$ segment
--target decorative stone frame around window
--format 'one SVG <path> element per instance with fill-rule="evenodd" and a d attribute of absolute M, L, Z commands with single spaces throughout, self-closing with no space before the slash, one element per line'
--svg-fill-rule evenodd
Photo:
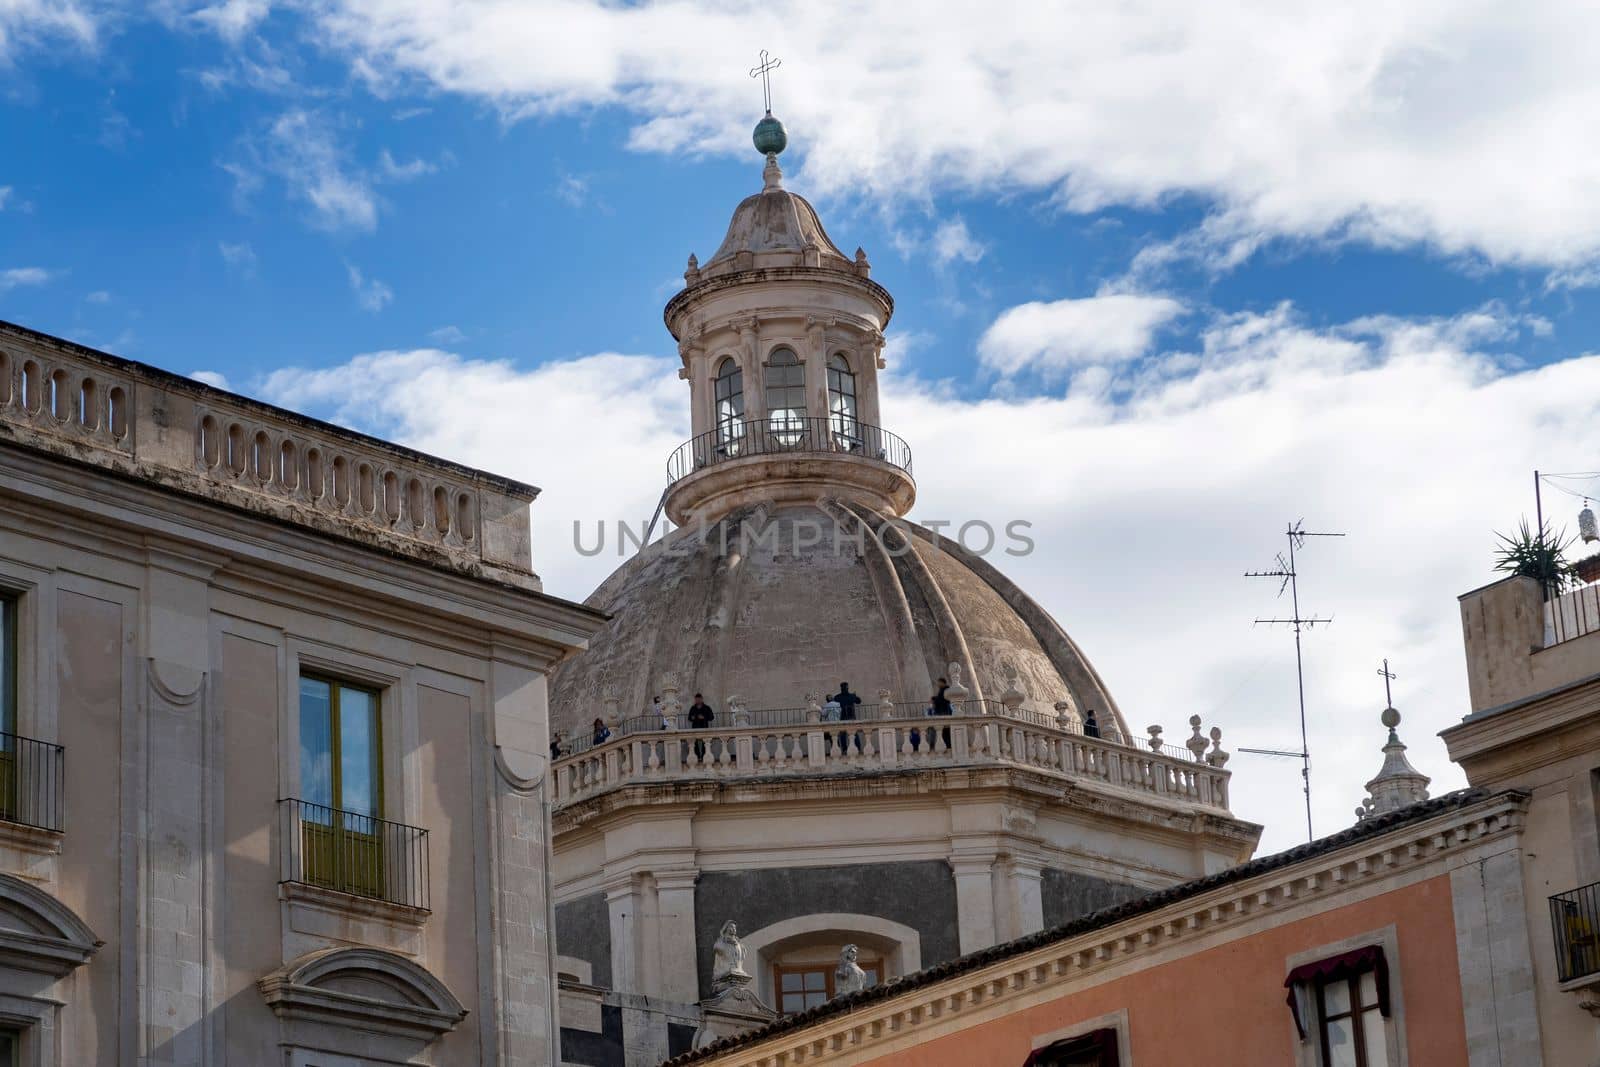
<path fill-rule="evenodd" d="M 1292 954 L 1285 961 L 1285 974 L 1302 966 L 1368 946 L 1380 947 L 1388 966 L 1388 986 L 1389 1014 L 1383 1021 L 1386 1060 L 1368 1067 L 1411 1067 L 1406 1041 L 1404 996 L 1400 973 L 1400 950 L 1396 928 L 1393 924 Z M 1305 1038 L 1294 1032 L 1295 1025 L 1289 1010 L 1285 1010 L 1285 1022 L 1296 1040 L 1297 1056 L 1294 1067 L 1326 1067 L 1320 1026 L 1321 1018 L 1317 989 L 1308 984 L 1305 989 L 1296 988 L 1307 1027 Z"/>
<path fill-rule="evenodd" d="M 1103 1030 L 1110 1030 L 1116 1035 L 1116 1060 L 1105 1067 L 1133 1067 L 1134 1062 L 1129 1040 L 1129 1020 L 1126 1008 L 1077 1023 L 1065 1028 L 1034 1036 L 1031 1043 L 1034 1050 L 1027 1063 L 1032 1064 L 1042 1051 L 1058 1043 L 1090 1035 Z"/>

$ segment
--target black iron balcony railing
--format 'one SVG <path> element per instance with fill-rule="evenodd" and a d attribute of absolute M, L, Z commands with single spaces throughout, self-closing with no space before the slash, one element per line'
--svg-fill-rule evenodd
<path fill-rule="evenodd" d="M 280 800 L 284 854 L 283 880 L 424 910 L 429 908 L 429 878 L 428 830 L 296 799 Z"/>
<path fill-rule="evenodd" d="M 910 474 L 913 468 L 910 447 L 896 435 L 853 418 L 837 415 L 829 417 L 775 416 L 764 419 L 727 422 L 684 443 L 668 459 L 668 483 L 720 462 L 754 456 L 790 453 L 827 453 L 859 456 L 887 463 Z"/>
<path fill-rule="evenodd" d="M 1600 882 L 1550 897 L 1550 904 L 1559 980 L 1565 982 L 1600 973 Z"/>
<path fill-rule="evenodd" d="M 16 824 L 57 832 L 64 831 L 63 793 L 64 773 L 64 750 L 62 746 L 8 733 L 0 733 L 0 820 Z"/>

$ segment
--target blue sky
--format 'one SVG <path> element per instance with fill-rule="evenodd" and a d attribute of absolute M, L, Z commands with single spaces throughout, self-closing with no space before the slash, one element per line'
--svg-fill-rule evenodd
<path fill-rule="evenodd" d="M 342 421 L 542 485 L 535 561 L 554 593 L 582 598 L 615 563 L 571 551 L 571 521 L 648 514 L 688 410 L 660 313 L 692 251 L 710 255 L 737 200 L 759 188 L 760 159 L 748 143 L 761 92 L 745 73 L 763 46 L 781 56 L 774 107 L 789 127 L 788 186 L 813 198 L 840 247 L 864 246 L 896 300 L 884 416 L 917 449 L 921 517 L 1026 517 L 1041 530 L 1039 553 L 1008 566 L 1088 649 L 1132 720 L 1166 723 L 1170 741 L 1193 709 L 1266 748 L 1292 745 L 1288 639 L 1248 625 L 1277 606 L 1238 574 L 1269 562 L 1285 519 L 1351 530 L 1347 544 L 1318 551 L 1307 592 L 1340 620 L 1311 653 L 1321 825 L 1340 826 L 1378 762 L 1376 662 L 1395 659 L 1415 761 L 1447 788 L 1460 780 L 1431 735 L 1466 710 L 1454 596 L 1487 580 L 1493 533 L 1526 512 L 1530 470 L 1595 470 L 1600 336 L 1600 149 L 1591 147 L 1600 33 L 1558 4 L 1539 17 L 1428 3 L 1259 8 L 1247 4 L 1020 6 L 1003 19 L 958 5 L 638 4 L 236 0 L 133 5 L 0 0 L 0 317 Z M 1294 769 L 1237 762 L 1240 810 L 1269 824 L 1268 847 L 1293 843 L 1297 823 L 1278 811 Z"/>

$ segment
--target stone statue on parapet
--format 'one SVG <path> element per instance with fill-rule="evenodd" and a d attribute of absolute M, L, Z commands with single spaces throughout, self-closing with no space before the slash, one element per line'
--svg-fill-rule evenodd
<path fill-rule="evenodd" d="M 846 944 L 841 950 L 838 964 L 835 973 L 835 996 L 840 997 L 859 992 L 867 987 L 867 975 L 858 963 L 858 950 L 855 944 Z"/>
<path fill-rule="evenodd" d="M 693 1049 L 705 1048 L 719 1039 L 737 1034 L 778 1017 L 777 1013 L 758 998 L 754 986 L 754 978 L 745 968 L 745 949 L 739 938 L 736 922 L 729 920 L 724 923 L 713 947 L 711 983 L 712 995 L 700 1002 L 703 1012 L 703 1021 L 693 1037 Z"/>
<path fill-rule="evenodd" d="M 712 986 L 714 994 L 724 991 L 727 987 L 735 985 L 746 985 L 754 979 L 744 968 L 745 950 L 737 935 L 737 925 L 732 919 L 724 923 L 718 938 L 713 947 Z"/>

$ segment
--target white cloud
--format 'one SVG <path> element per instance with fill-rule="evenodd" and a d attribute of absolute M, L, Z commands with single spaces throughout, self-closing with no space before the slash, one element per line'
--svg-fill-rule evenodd
<path fill-rule="evenodd" d="M 1122 362 L 1139 357 L 1149 351 L 1155 332 L 1185 310 L 1182 304 L 1170 298 L 1130 293 L 1104 293 L 1092 297 L 1045 302 L 1031 302 L 1008 309 L 991 324 L 978 343 L 981 364 L 1005 377 L 1033 370 L 1056 376 L 1071 368 L 1087 365 Z"/>
<path fill-rule="evenodd" d="M 206 370 L 199 370 L 189 374 L 189 378 L 218 389 L 227 390 L 232 389 L 226 376 L 218 372 Z"/>
<path fill-rule="evenodd" d="M 916 449 L 919 499 L 914 518 L 1032 521 L 1037 550 L 1027 558 L 990 557 L 1053 613 L 1096 663 L 1135 730 L 1160 722 L 1169 741 L 1181 744 L 1191 712 L 1224 729 L 1224 747 L 1293 748 L 1299 742 L 1290 636 L 1250 625 L 1256 616 L 1281 613 L 1271 585 L 1242 579 L 1282 549 L 1284 523 L 1303 516 L 1313 528 L 1346 531 L 1347 538 L 1314 544 L 1300 557 L 1302 606 L 1337 619 L 1305 640 L 1318 832 L 1341 829 L 1381 761 L 1381 681 L 1372 673 L 1386 655 L 1400 675 L 1395 692 L 1411 757 L 1441 792 L 1462 783 L 1434 735 L 1466 712 L 1457 594 L 1491 580 L 1492 531 L 1509 529 L 1529 507 L 1529 470 L 1592 468 L 1588 445 L 1600 411 L 1600 355 L 1514 372 L 1494 347 L 1516 344 L 1522 324 L 1494 308 L 1446 320 L 1367 319 L 1315 331 L 1284 306 L 1266 314 L 1223 315 L 1207 325 L 1197 348 L 1138 365 L 1118 390 L 1074 391 L 1060 397 L 966 399 L 912 376 L 890 373 L 883 384 L 884 421 Z M 661 461 L 687 434 L 687 394 L 672 358 L 604 355 L 522 369 L 424 350 L 376 353 L 328 370 L 283 369 L 268 379 L 263 395 L 545 487 L 533 510 L 535 563 L 553 594 L 582 598 L 620 561 L 608 554 L 585 559 L 572 549 L 572 520 L 647 519 L 662 488 Z M 1269 824 L 1264 848 L 1285 848 L 1300 839 L 1298 765 L 1235 754 L 1233 796 L 1237 813 Z"/>
<path fill-rule="evenodd" d="M 112 297 L 110 292 L 105 290 L 96 290 L 88 293 L 85 297 L 85 301 L 91 304 L 102 305 L 107 304 L 111 301 Z"/>
<path fill-rule="evenodd" d="M 0 212 L 6 209 L 12 197 L 14 191 L 12 186 L 7 185 L 5 186 L 0 186 Z"/>
<path fill-rule="evenodd" d="M 247 198 L 260 187 L 260 171 L 271 173 L 283 182 L 290 196 L 305 203 L 311 210 L 310 223 L 319 229 L 371 231 L 377 227 L 378 201 L 367 176 L 350 166 L 331 120 L 319 113 L 297 108 L 285 112 L 269 123 L 261 135 L 245 142 L 249 163 L 231 162 L 223 165 L 235 176 L 240 198 Z"/>
<path fill-rule="evenodd" d="M 394 294 L 391 288 L 385 283 L 375 278 L 367 279 L 357 267 L 347 263 L 346 267 L 350 286 L 363 310 L 375 313 L 381 310 L 392 301 Z"/>
<path fill-rule="evenodd" d="M 936 228 L 932 238 L 935 265 L 943 267 L 957 260 L 968 263 L 975 263 L 982 259 L 986 251 L 985 246 L 972 236 L 963 218 L 958 216 L 941 224 Z"/>
<path fill-rule="evenodd" d="M 247 278 L 254 276 L 258 261 L 257 255 L 249 242 L 230 243 L 226 242 L 218 242 L 219 254 L 228 268 Z"/>
<path fill-rule="evenodd" d="M 0 0 L 0 66 L 10 63 L 23 48 L 36 47 L 48 41 L 61 39 L 81 48 L 92 48 L 97 42 L 97 24 L 95 18 L 85 6 L 72 0 Z"/>
<path fill-rule="evenodd" d="M 324 0 L 316 7 L 320 33 L 364 75 L 388 87 L 408 79 L 492 102 L 513 116 L 619 105 L 638 116 L 630 143 L 652 151 L 717 151 L 750 155 L 749 130 L 759 110 L 746 71 L 752 39 L 781 39 L 786 63 L 773 90 L 813 190 L 858 190 L 895 203 L 935 189 L 1048 190 L 1069 210 L 1157 203 L 1176 194 L 1198 194 L 1216 211 L 1215 236 L 1229 242 L 1254 236 L 1351 237 L 1387 244 L 1425 242 L 1451 253 L 1473 251 L 1502 262 L 1572 265 L 1600 253 L 1600 142 L 1588 135 L 1600 101 L 1600 8 L 1555 0 L 1502 5 L 1364 0 L 1343 4 L 1190 3 L 1013 5 L 1004 14 L 955 0 L 834 5 L 778 0 L 755 9 L 708 0 L 648 0 L 635 4 L 469 0 L 447 5 L 395 0 Z"/>
<path fill-rule="evenodd" d="M 64 272 L 37 267 L 24 267 L 18 268 L 0 269 L 0 294 L 21 286 L 37 286 L 46 284 L 56 279 Z"/>
<path fill-rule="evenodd" d="M 383 180 L 393 182 L 407 182 L 437 172 L 438 165 L 430 161 L 419 158 L 414 159 L 402 164 L 396 161 L 388 149 L 384 148 L 380 152 L 379 173 Z"/>
<path fill-rule="evenodd" d="M 237 43 L 250 33 L 270 12 L 271 0 L 224 0 L 224 2 L 204 6 L 188 15 L 192 20 L 212 30 L 230 43 Z"/>
<path fill-rule="evenodd" d="M 555 191 L 556 196 L 571 207 L 582 207 L 589 194 L 589 188 L 587 179 L 579 175 L 567 174 L 562 174 L 556 184 Z"/>
<path fill-rule="evenodd" d="M 427 335 L 430 340 L 437 344 L 444 345 L 454 345 L 459 344 L 466 339 L 466 334 L 455 325 L 446 325 L 430 331 Z"/>

